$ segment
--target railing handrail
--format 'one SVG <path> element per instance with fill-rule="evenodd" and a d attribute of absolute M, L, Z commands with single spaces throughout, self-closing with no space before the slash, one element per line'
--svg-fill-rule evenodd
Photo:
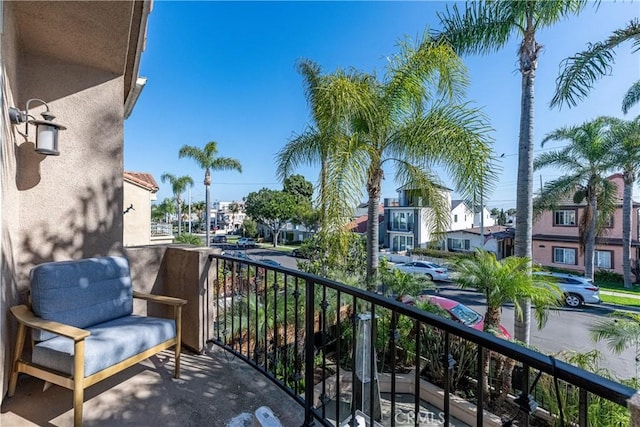
<path fill-rule="evenodd" d="M 451 320 L 379 295 L 375 293 L 344 284 L 330 279 L 281 266 L 276 266 L 255 261 L 242 259 L 226 255 L 210 254 L 209 259 L 227 259 L 246 264 L 284 273 L 304 280 L 308 280 L 335 290 L 375 304 L 442 330 L 479 345 L 491 351 L 495 351 L 532 368 L 551 375 L 584 389 L 589 392 L 622 405 L 626 406 L 627 400 L 635 394 L 637 390 L 622 384 L 590 372 L 565 362 L 520 345 L 474 329 Z"/>

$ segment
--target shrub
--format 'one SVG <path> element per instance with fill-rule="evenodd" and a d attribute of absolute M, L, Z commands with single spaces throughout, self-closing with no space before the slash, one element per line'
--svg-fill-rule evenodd
<path fill-rule="evenodd" d="M 174 241 L 176 243 L 180 243 L 193 245 L 198 246 L 205 246 L 205 245 L 201 237 L 193 234 L 187 233 L 183 233 L 175 238 Z"/>
<path fill-rule="evenodd" d="M 622 285 L 624 282 L 623 276 L 621 274 L 606 270 L 599 270 L 594 273 L 594 279 L 596 283 L 601 283 L 601 282 L 613 284 L 618 284 Z"/>

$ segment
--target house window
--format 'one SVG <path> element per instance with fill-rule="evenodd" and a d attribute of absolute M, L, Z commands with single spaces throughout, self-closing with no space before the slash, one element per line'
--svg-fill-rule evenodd
<path fill-rule="evenodd" d="M 454 214 L 454 222 L 458 222 L 458 215 L 456 214 Z"/>
<path fill-rule="evenodd" d="M 397 235 L 393 236 L 392 245 L 392 251 L 399 252 L 414 248 L 413 247 L 413 236 L 407 236 Z"/>
<path fill-rule="evenodd" d="M 468 239 L 452 238 L 448 238 L 448 246 L 449 250 L 470 250 L 470 240 Z"/>
<path fill-rule="evenodd" d="M 576 210 L 559 210 L 554 212 L 554 226 L 576 226 Z"/>
<path fill-rule="evenodd" d="M 557 247 L 553 249 L 553 263 L 576 265 L 576 248 L 561 248 Z"/>
<path fill-rule="evenodd" d="M 612 265 L 612 251 L 600 251 L 596 250 L 594 258 L 594 265 L 596 268 L 609 269 L 613 268 Z"/>
<path fill-rule="evenodd" d="M 393 212 L 392 215 L 392 222 L 391 220 L 392 228 L 390 229 L 397 231 L 411 231 L 413 223 L 413 212 Z"/>

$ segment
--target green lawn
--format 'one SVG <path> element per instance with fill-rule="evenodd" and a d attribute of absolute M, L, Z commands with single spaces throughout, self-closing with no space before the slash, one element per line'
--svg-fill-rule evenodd
<path fill-rule="evenodd" d="M 601 294 L 600 296 L 602 301 L 607 303 L 619 305 L 629 306 L 640 307 L 640 299 L 621 296 L 614 296 Z"/>
<path fill-rule="evenodd" d="M 602 289 L 611 291 L 627 293 L 640 295 L 640 285 L 635 285 L 630 289 L 624 288 L 623 284 L 618 282 L 596 281 L 596 284 Z"/>

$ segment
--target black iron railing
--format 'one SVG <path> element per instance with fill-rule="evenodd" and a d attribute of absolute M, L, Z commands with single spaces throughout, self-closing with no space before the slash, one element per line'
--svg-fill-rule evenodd
<path fill-rule="evenodd" d="M 516 374 L 500 413 L 503 425 L 510 425 L 511 420 L 519 419 L 521 425 L 528 425 L 532 417 L 541 414 L 552 420 L 583 426 L 604 425 L 599 417 L 610 407 L 624 420 L 627 400 L 636 392 L 632 388 L 583 370 L 562 361 L 434 314 L 358 288 L 283 267 L 219 255 L 210 255 L 210 268 L 214 269 L 216 278 L 213 288 L 215 319 L 214 337 L 211 341 L 236 355 L 270 379 L 305 409 L 304 425 L 358 425 L 353 421 L 360 416 L 376 420 L 384 425 L 417 425 L 426 418 L 440 420 L 446 426 L 457 413 L 452 401 L 459 402 L 462 395 L 476 407 L 486 407 L 499 401 L 497 379 L 493 378 L 499 367 L 512 364 Z M 437 384 L 443 391 L 441 400 L 429 402 L 439 408 L 437 415 L 423 407 L 425 381 Z M 533 390 L 545 381 L 548 393 L 546 411 L 533 411 L 542 402 L 534 400 Z M 477 410 L 469 425 L 483 425 L 489 413 Z M 401 393 L 413 394 L 412 410 L 398 403 Z"/>

